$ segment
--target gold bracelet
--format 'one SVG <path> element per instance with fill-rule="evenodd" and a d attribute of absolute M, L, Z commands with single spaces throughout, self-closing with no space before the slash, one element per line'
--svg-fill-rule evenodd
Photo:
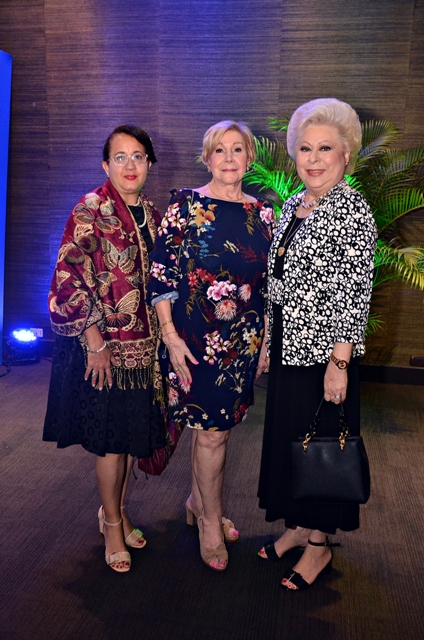
<path fill-rule="evenodd" d="M 162 337 L 165 337 L 169 335 L 175 333 L 179 333 L 176 330 L 174 331 L 168 332 L 164 334 L 162 334 Z"/>
<path fill-rule="evenodd" d="M 173 320 L 171 319 L 167 321 L 160 325 L 160 327 L 161 329 L 168 324 L 173 323 Z"/>

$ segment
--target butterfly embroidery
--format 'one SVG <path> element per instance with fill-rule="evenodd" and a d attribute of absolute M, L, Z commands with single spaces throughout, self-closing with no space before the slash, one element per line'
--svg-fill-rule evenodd
<path fill-rule="evenodd" d="M 71 274 L 72 273 L 65 271 L 61 270 L 56 273 L 56 278 L 57 290 L 59 291 L 63 283 Z"/>
<path fill-rule="evenodd" d="M 75 242 L 79 242 L 81 238 L 88 236 L 90 236 L 93 232 L 93 227 L 92 225 L 84 224 L 78 224 L 75 226 L 74 233 L 74 238 Z"/>
<path fill-rule="evenodd" d="M 74 210 L 73 217 L 75 224 L 80 225 L 91 225 L 94 221 L 94 216 L 92 212 L 86 207 L 82 204 L 78 204 Z"/>
<path fill-rule="evenodd" d="M 137 319 L 135 314 L 138 308 L 140 300 L 140 292 L 135 289 L 126 294 L 118 303 L 115 307 L 105 303 L 103 304 L 107 327 L 109 332 L 116 332 L 120 329 L 127 331 L 131 330 L 136 325 Z"/>
<path fill-rule="evenodd" d="M 73 312 L 74 308 L 80 306 L 81 301 L 86 300 L 87 296 L 86 292 L 77 289 L 67 300 L 67 301 L 57 306 L 57 296 L 53 297 L 50 302 L 50 311 L 62 316 L 67 317 Z"/>
<path fill-rule="evenodd" d="M 84 268 L 84 279 L 86 283 L 89 287 L 97 287 L 99 295 L 102 297 L 108 293 L 111 283 L 117 280 L 117 278 L 112 272 L 106 271 L 96 273 L 93 263 L 88 256 L 86 256 Z"/>
<path fill-rule="evenodd" d="M 128 247 L 121 252 L 120 253 L 111 242 L 105 238 L 101 238 L 101 242 L 104 253 L 104 259 L 106 267 L 110 270 L 118 266 L 123 273 L 130 273 L 134 267 L 134 260 L 137 254 L 138 248 L 134 245 Z"/>
<path fill-rule="evenodd" d="M 137 288 L 143 281 L 142 274 L 140 270 L 141 269 L 137 269 L 136 273 L 131 276 L 128 276 L 125 278 L 128 283 L 130 283 L 133 287 Z"/>
<path fill-rule="evenodd" d="M 106 233 L 114 233 L 114 230 L 121 228 L 122 224 L 120 220 L 115 216 L 107 216 L 109 217 L 98 218 L 96 221 L 96 226 L 102 231 Z"/>

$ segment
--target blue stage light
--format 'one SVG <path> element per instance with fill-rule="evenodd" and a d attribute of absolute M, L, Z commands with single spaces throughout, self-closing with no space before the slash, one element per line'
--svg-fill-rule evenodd
<path fill-rule="evenodd" d="M 39 350 L 38 337 L 29 329 L 20 328 L 12 331 L 6 341 L 4 357 L 5 364 L 10 365 L 18 365 L 39 362 Z"/>
<path fill-rule="evenodd" d="M 37 341 L 37 337 L 32 330 L 25 329 L 16 329 L 10 333 L 17 342 L 27 344 L 34 343 Z"/>

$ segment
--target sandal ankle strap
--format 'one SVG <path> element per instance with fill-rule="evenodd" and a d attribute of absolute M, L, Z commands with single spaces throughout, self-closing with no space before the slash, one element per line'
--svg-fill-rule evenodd
<path fill-rule="evenodd" d="M 340 546 L 340 543 L 331 543 L 327 537 L 325 541 L 323 542 L 315 542 L 308 539 L 308 544 L 312 545 L 310 546 L 321 547 L 325 546 L 332 547 L 336 547 Z"/>
<path fill-rule="evenodd" d="M 122 517 L 118 522 L 114 523 L 110 523 L 105 520 L 103 516 L 103 523 L 108 526 L 118 526 L 123 522 Z"/>
<path fill-rule="evenodd" d="M 326 541 L 322 542 L 315 542 L 308 539 L 308 544 L 310 544 L 312 546 L 321 547 L 325 546 L 329 546 L 329 542 L 327 538 Z"/>

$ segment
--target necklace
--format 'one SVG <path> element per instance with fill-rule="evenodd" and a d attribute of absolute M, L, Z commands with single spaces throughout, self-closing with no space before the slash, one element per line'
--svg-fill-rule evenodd
<path fill-rule="evenodd" d="M 309 209 L 315 206 L 320 202 L 328 195 L 328 190 L 326 193 L 316 198 L 309 203 L 305 203 L 305 199 L 307 192 L 304 194 L 301 200 L 301 204 L 304 209 Z"/>
<path fill-rule="evenodd" d="M 214 192 L 211 186 L 211 183 L 208 183 L 207 187 L 208 186 L 211 193 L 217 198 L 221 200 L 226 200 L 232 202 L 238 202 L 243 200 L 244 199 L 244 195 L 243 195 L 239 198 L 234 199 L 224 198 L 223 198 Z"/>
<path fill-rule="evenodd" d="M 142 207 L 144 215 L 144 219 L 142 223 L 139 224 L 137 220 L 137 224 L 140 229 L 144 227 L 146 225 L 147 219 L 146 211 L 143 202 L 142 204 L 141 196 L 139 196 L 137 201 L 134 205 L 130 205 L 126 204 L 127 208 L 130 212 L 133 216 L 134 215 L 130 208 L 131 207 Z"/>
<path fill-rule="evenodd" d="M 287 229 L 285 238 L 282 244 L 278 249 L 277 253 L 278 257 L 282 257 L 285 253 L 289 242 L 296 234 L 306 221 L 307 217 L 303 218 L 301 222 L 296 227 L 296 221 L 299 219 L 294 213 L 292 219 Z"/>

